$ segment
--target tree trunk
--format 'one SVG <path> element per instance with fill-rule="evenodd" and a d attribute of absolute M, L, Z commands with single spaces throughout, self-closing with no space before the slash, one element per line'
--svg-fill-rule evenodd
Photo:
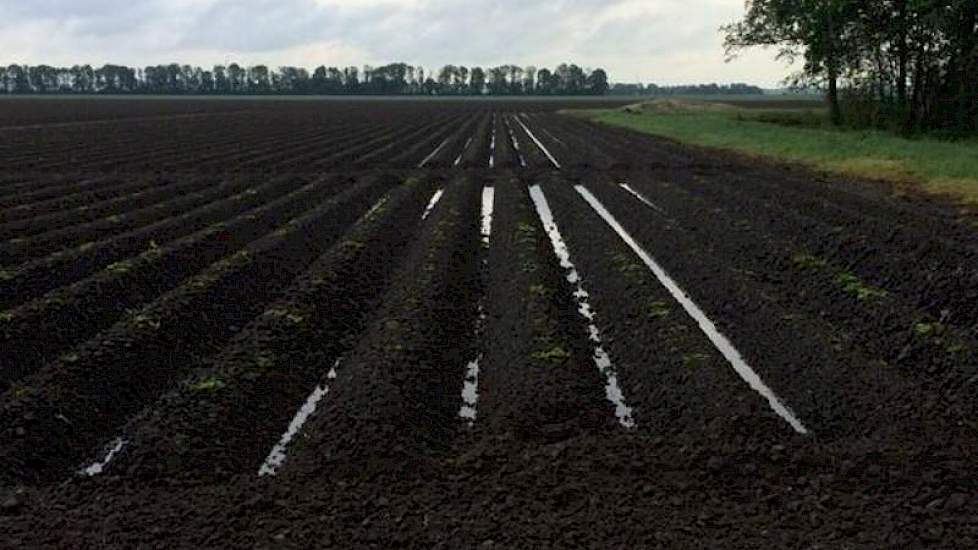
<path fill-rule="evenodd" d="M 838 88 L 839 66 L 839 62 L 835 44 L 836 40 L 834 22 L 831 5 L 827 10 L 826 29 L 827 34 L 826 43 L 825 61 L 828 74 L 828 98 L 830 113 L 830 118 L 833 125 L 841 125 L 842 121 L 842 115 L 839 100 Z"/>
<path fill-rule="evenodd" d="M 909 58 L 908 46 L 907 0 L 901 0 L 898 5 L 898 39 L 897 37 L 898 59 L 897 94 L 901 109 L 907 109 L 907 90 L 908 68 L 908 56 Z"/>

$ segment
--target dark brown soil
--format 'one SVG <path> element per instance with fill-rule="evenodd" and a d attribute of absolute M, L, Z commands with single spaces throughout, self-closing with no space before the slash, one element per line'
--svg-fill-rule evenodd
<path fill-rule="evenodd" d="M 601 548 L 974 548 L 978 543 L 978 405 L 978 237 L 975 215 L 948 201 L 676 143 L 554 114 L 571 103 L 522 101 L 118 102 L 0 101 L 0 478 L 0 548 L 596 547 Z M 582 197 L 591 193 L 637 245 L 656 261 L 808 430 L 799 434 L 740 374 L 625 240 Z M 323 397 L 292 439 L 276 475 L 258 476 L 259 469 L 311 392 Z M 570 255 L 559 259 L 527 190 L 539 185 Z M 459 415 L 471 360 L 480 359 L 474 423 Z M 636 426 L 623 428 L 606 393 L 607 373 L 613 373 Z M 487 186 L 496 194 L 488 247 L 481 236 L 480 201 Z M 598 336 L 612 366 L 599 371 L 594 357 Z M 121 442 L 97 476 L 81 474 Z"/>

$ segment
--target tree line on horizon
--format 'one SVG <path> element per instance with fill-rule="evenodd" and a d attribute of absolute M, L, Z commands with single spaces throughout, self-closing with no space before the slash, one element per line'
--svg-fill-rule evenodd
<path fill-rule="evenodd" d="M 671 96 L 694 95 L 704 96 L 727 95 L 764 95 L 764 90 L 760 87 L 743 83 L 722 84 L 712 83 L 705 84 L 662 86 L 652 83 L 647 85 L 640 83 L 615 83 L 610 88 L 609 95 L 622 96 Z"/>
<path fill-rule="evenodd" d="M 265 65 L 243 66 L 236 63 L 215 66 L 211 69 L 173 63 L 139 68 L 108 64 L 96 69 L 90 65 L 76 65 L 70 68 L 45 65 L 18 65 L 0 66 L 0 93 L 13 94 L 143 94 L 188 95 L 508 95 L 604 95 L 609 91 L 608 75 L 604 69 L 584 69 L 575 64 L 561 64 L 553 69 L 504 65 L 489 68 L 448 65 L 435 72 L 404 63 L 394 63 L 378 67 L 317 67 L 311 73 L 305 68 L 286 66 L 273 69 Z"/>
<path fill-rule="evenodd" d="M 930 131 L 964 134 L 978 134 L 978 0 L 748 0 L 743 20 L 725 27 L 727 51 L 732 54 L 742 49 L 755 46 L 777 47 L 781 58 L 803 60 L 803 67 L 794 82 L 805 85 L 815 84 L 825 89 L 833 123 L 897 129 L 907 133 Z"/>

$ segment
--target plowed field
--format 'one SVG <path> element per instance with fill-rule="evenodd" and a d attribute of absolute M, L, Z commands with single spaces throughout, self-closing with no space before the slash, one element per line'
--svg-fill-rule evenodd
<path fill-rule="evenodd" d="M 572 102 L 443 101 L 204 102 L 0 103 L 0 548 L 416 547 L 771 548 L 975 548 L 978 544 L 978 235 L 973 220 L 953 205 L 871 184 L 686 146 L 560 115 Z"/>

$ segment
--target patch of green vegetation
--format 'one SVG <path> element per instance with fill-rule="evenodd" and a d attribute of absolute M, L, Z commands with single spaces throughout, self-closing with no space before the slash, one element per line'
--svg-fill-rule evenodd
<path fill-rule="evenodd" d="M 133 265 L 131 261 L 126 260 L 122 261 L 113 263 L 106 267 L 106 271 L 115 274 L 123 274 L 127 273 L 132 270 Z"/>
<path fill-rule="evenodd" d="M 559 345 L 555 345 L 549 349 L 532 353 L 531 356 L 534 360 L 543 361 L 554 363 L 564 363 L 570 356 L 569 352 Z"/>
<path fill-rule="evenodd" d="M 538 268 L 537 263 L 533 259 L 529 258 L 523 258 L 520 262 L 520 268 L 522 272 L 530 274 L 536 272 Z"/>
<path fill-rule="evenodd" d="M 709 361 L 710 357 L 708 354 L 696 352 L 698 353 L 684 354 L 683 357 L 683 363 L 684 367 L 692 369 L 702 367 Z"/>
<path fill-rule="evenodd" d="M 941 335 L 945 332 L 945 327 L 942 323 L 936 322 L 919 322 L 914 325 L 914 332 L 917 337 L 924 338 L 936 337 Z"/>
<path fill-rule="evenodd" d="M 536 227 L 529 223 L 524 222 L 520 222 L 517 227 L 517 231 L 520 236 L 526 238 L 535 238 L 537 230 Z"/>
<path fill-rule="evenodd" d="M 658 319 L 662 319 L 667 317 L 671 314 L 671 310 L 668 303 L 661 301 L 655 301 L 650 304 L 649 314 L 651 318 Z"/>
<path fill-rule="evenodd" d="M 274 308 L 266 311 L 264 315 L 271 317 L 287 320 L 290 324 L 297 325 L 303 323 L 306 317 L 304 313 L 298 309 L 282 308 Z"/>
<path fill-rule="evenodd" d="M 138 329 L 143 330 L 159 330 L 161 323 L 160 318 L 147 314 L 141 313 L 133 316 L 131 320 L 132 325 Z"/>
<path fill-rule="evenodd" d="M 85 242 L 78 246 L 77 249 L 79 252 L 83 252 L 87 251 L 91 249 L 95 246 L 95 242 Z"/>
<path fill-rule="evenodd" d="M 529 291 L 532 295 L 541 297 L 545 297 L 549 294 L 549 290 L 545 285 L 539 284 L 535 284 L 530 286 Z"/>
<path fill-rule="evenodd" d="M 188 387 L 191 391 L 196 393 L 203 392 L 215 392 L 226 387 L 226 382 L 216 377 L 212 376 L 191 384 Z"/>
<path fill-rule="evenodd" d="M 256 356 L 255 361 L 255 365 L 261 369 L 266 369 L 270 368 L 274 366 L 276 361 L 274 357 L 271 353 L 267 351 L 263 351 Z"/>
<path fill-rule="evenodd" d="M 611 262 L 619 272 L 625 276 L 632 284 L 641 285 L 645 278 L 647 271 L 643 265 L 638 263 L 632 255 L 618 252 L 611 256 Z"/>
<path fill-rule="evenodd" d="M 71 352 L 60 355 L 59 359 L 65 363 L 74 363 L 78 361 L 80 357 L 77 353 Z"/>
<path fill-rule="evenodd" d="M 888 294 L 885 290 L 865 284 L 857 277 L 850 273 L 841 273 L 835 279 L 836 283 L 840 285 L 845 292 L 855 297 L 860 301 L 871 301 L 885 298 Z"/>
<path fill-rule="evenodd" d="M 814 269 L 823 268 L 828 265 L 826 260 L 807 253 L 797 253 L 792 256 L 791 261 L 797 266 L 804 269 Z"/>
<path fill-rule="evenodd" d="M 597 121 L 650 134 L 665 136 L 694 144 L 721 148 L 778 160 L 805 163 L 815 168 L 870 179 L 879 179 L 918 185 L 925 191 L 950 194 L 970 203 L 978 203 L 978 140 L 966 140 L 953 142 L 927 138 L 910 139 L 884 132 L 782 124 L 786 116 L 782 113 L 771 120 L 771 112 L 682 108 L 631 113 L 620 110 L 596 110 L 579 113 Z"/>
<path fill-rule="evenodd" d="M 122 219 L 123 218 L 119 215 L 111 215 L 105 218 L 108 222 L 114 223 L 121 223 Z"/>
<path fill-rule="evenodd" d="M 0 270 L 0 281 L 8 281 L 13 279 L 14 277 L 14 273 L 8 270 Z"/>
<path fill-rule="evenodd" d="M 10 311 L 4 311 L 0 312 L 0 322 L 9 322 L 13 320 L 14 318 L 14 314 Z"/>

